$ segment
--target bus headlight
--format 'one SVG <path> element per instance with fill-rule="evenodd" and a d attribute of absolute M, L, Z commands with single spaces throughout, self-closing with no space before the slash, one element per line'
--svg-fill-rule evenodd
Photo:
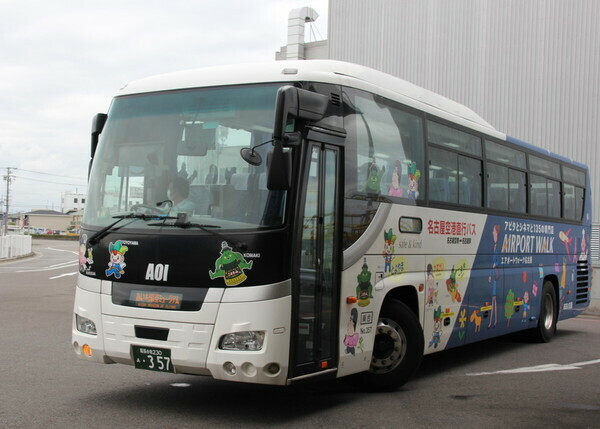
<path fill-rule="evenodd" d="M 226 334 L 221 338 L 219 348 L 224 350 L 247 351 L 261 351 L 263 344 L 265 335 L 265 331 L 244 331 L 242 332 L 238 332 Z"/>
<path fill-rule="evenodd" d="M 92 335 L 97 335 L 97 332 L 95 323 L 91 320 L 87 318 L 80 316 L 76 313 L 76 324 L 77 330 L 83 333 L 89 334 Z"/>

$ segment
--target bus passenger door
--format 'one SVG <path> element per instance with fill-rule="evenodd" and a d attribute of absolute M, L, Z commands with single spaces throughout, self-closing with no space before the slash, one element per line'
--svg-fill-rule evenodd
<path fill-rule="evenodd" d="M 302 195 L 303 207 L 300 211 L 300 236 L 299 257 L 295 265 L 297 281 L 294 290 L 294 319 L 293 327 L 295 331 L 291 366 L 292 378 L 332 368 L 335 364 L 337 351 L 335 346 L 337 337 L 337 300 L 339 280 L 339 232 L 338 217 L 340 209 L 340 153 L 337 147 L 313 143 L 308 149 Z"/>

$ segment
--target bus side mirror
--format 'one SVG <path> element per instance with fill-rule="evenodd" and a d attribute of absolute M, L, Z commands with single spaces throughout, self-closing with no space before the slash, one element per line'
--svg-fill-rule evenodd
<path fill-rule="evenodd" d="M 289 190 L 291 187 L 291 151 L 284 152 L 281 143 L 275 143 L 274 148 L 269 151 L 267 155 L 267 189 L 272 190 Z"/>
<path fill-rule="evenodd" d="M 103 129 L 107 119 L 107 114 L 99 113 L 94 116 L 92 121 L 91 140 L 91 156 L 93 159 L 97 147 L 100 135 Z"/>
<path fill-rule="evenodd" d="M 314 122 L 318 121 L 324 117 L 330 100 L 327 96 L 288 85 L 280 88 L 277 93 L 276 102 L 275 120 L 273 134 L 273 141 L 279 141 L 286 140 L 285 131 L 289 118 L 294 118 Z"/>

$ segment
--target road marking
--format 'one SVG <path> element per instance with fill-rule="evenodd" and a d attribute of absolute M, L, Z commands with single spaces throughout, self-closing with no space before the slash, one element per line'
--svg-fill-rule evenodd
<path fill-rule="evenodd" d="M 74 261 L 69 261 L 65 262 L 62 262 L 57 264 L 51 265 L 45 268 L 51 268 L 67 266 L 72 265 Z"/>
<path fill-rule="evenodd" d="M 465 374 L 468 376 L 476 376 L 500 374 L 515 374 L 526 373 L 545 372 L 552 371 L 573 370 L 580 369 L 581 366 L 591 365 L 600 363 L 600 358 L 595 360 L 581 362 L 570 364 L 549 364 L 527 367 L 518 368 L 507 370 L 494 371 L 490 372 L 470 373 Z"/>
<path fill-rule="evenodd" d="M 73 260 L 75 261 L 71 261 L 58 264 L 52 266 L 35 269 L 20 270 L 14 271 L 17 273 L 38 272 L 53 270 L 65 268 L 78 265 L 78 260 Z"/>
<path fill-rule="evenodd" d="M 584 366 L 589 365 L 596 364 L 600 363 L 600 359 L 595 360 L 589 361 L 588 361 L 571 364 L 573 365 L 580 366 Z"/>
<path fill-rule="evenodd" d="M 75 271 L 77 272 L 66 273 L 52 277 L 48 278 L 51 280 L 56 279 L 62 277 L 75 275 L 79 272 Z"/>
<path fill-rule="evenodd" d="M 59 249 L 48 247 L 47 250 L 51 250 L 55 251 L 64 252 L 72 253 L 73 254 L 78 255 L 78 252 L 70 250 Z"/>

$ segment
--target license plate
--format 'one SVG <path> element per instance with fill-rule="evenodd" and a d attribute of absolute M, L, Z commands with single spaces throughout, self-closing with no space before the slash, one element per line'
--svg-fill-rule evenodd
<path fill-rule="evenodd" d="M 171 351 L 168 349 L 144 346 L 135 346 L 131 345 L 132 349 L 135 368 L 163 372 L 173 373 L 174 369 L 171 360 Z"/>

